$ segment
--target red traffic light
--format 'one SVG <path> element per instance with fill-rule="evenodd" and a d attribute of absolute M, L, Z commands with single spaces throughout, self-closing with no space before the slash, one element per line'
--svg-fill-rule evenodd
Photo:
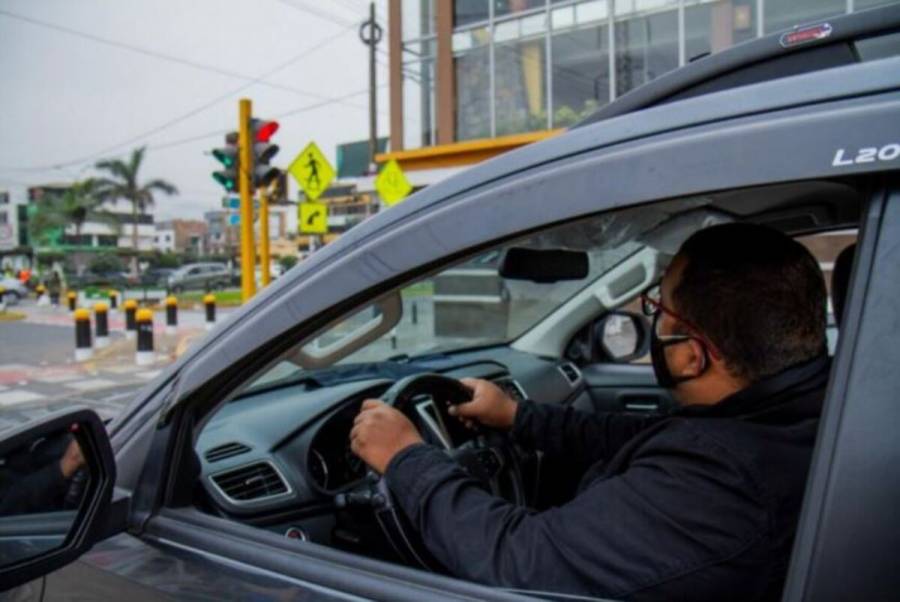
<path fill-rule="evenodd" d="M 268 143 L 271 137 L 276 133 L 279 128 L 279 123 L 276 121 L 262 121 L 254 128 L 256 140 L 258 142 Z"/>

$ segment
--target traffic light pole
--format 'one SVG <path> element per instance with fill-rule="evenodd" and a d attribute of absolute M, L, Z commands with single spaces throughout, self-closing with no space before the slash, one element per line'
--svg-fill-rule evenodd
<path fill-rule="evenodd" d="M 259 195 L 260 209 L 260 249 L 261 281 L 262 287 L 268 286 L 270 282 L 270 251 L 269 228 L 269 197 L 267 187 L 261 187 L 258 191 Z"/>
<path fill-rule="evenodd" d="M 254 142 L 251 135 L 251 120 L 252 108 L 250 99 L 241 99 L 239 105 L 239 140 L 240 166 L 239 175 L 241 250 L 241 293 L 242 303 L 246 303 L 255 294 L 255 247 L 253 237 L 253 199 L 251 183 L 253 172 L 253 157 L 252 146 Z"/>

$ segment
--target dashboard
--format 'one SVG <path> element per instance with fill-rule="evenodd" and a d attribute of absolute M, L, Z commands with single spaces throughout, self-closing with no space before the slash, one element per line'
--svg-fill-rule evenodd
<path fill-rule="evenodd" d="M 201 466 L 201 482 L 211 504 L 218 513 L 287 534 L 295 527 L 304 539 L 328 540 L 334 519 L 324 521 L 319 529 L 309 527 L 309 517 L 333 515 L 336 495 L 351 489 L 367 476 L 367 466 L 350 451 L 349 434 L 360 406 L 365 399 L 380 397 L 395 381 L 385 378 L 372 378 L 311 389 L 301 383 L 238 398 L 222 406 L 203 428 L 195 447 Z M 484 378 L 494 381 L 516 399 L 535 398 L 547 403 L 571 403 L 576 397 L 586 394 L 579 370 L 569 363 L 540 358 L 505 348 L 457 354 L 426 362 L 417 362 L 411 370 L 440 373 L 453 378 Z M 428 397 L 415 402 L 419 428 L 427 442 L 439 446 L 456 444 L 446 425 L 438 424 L 440 418 Z"/>

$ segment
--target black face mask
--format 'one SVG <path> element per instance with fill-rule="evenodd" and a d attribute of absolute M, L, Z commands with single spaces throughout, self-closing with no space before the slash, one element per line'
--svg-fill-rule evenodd
<path fill-rule="evenodd" d="M 651 329 L 650 351 L 653 369 L 659 386 L 668 389 L 672 389 L 678 384 L 701 376 L 706 370 L 709 364 L 708 358 L 706 355 L 706 349 L 704 346 L 704 364 L 702 370 L 696 376 L 676 377 L 672 374 L 667 363 L 665 353 L 665 348 L 671 345 L 679 344 L 687 342 L 688 338 L 680 338 L 676 340 L 663 341 L 659 339 L 657 332 L 658 322 L 662 313 L 658 312 L 654 317 Z"/>

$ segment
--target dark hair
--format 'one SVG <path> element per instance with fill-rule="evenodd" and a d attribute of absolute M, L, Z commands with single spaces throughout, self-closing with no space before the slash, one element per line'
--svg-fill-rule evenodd
<path fill-rule="evenodd" d="M 823 276 L 816 260 L 804 246 L 778 231 L 768 227 L 744 223 L 731 223 L 711 227 L 694 233 L 681 246 L 678 255 L 686 260 L 680 281 L 672 293 L 677 312 L 701 330 L 720 351 L 730 372 L 737 377 L 753 382 L 820 355 L 826 349 L 826 289 Z"/>

